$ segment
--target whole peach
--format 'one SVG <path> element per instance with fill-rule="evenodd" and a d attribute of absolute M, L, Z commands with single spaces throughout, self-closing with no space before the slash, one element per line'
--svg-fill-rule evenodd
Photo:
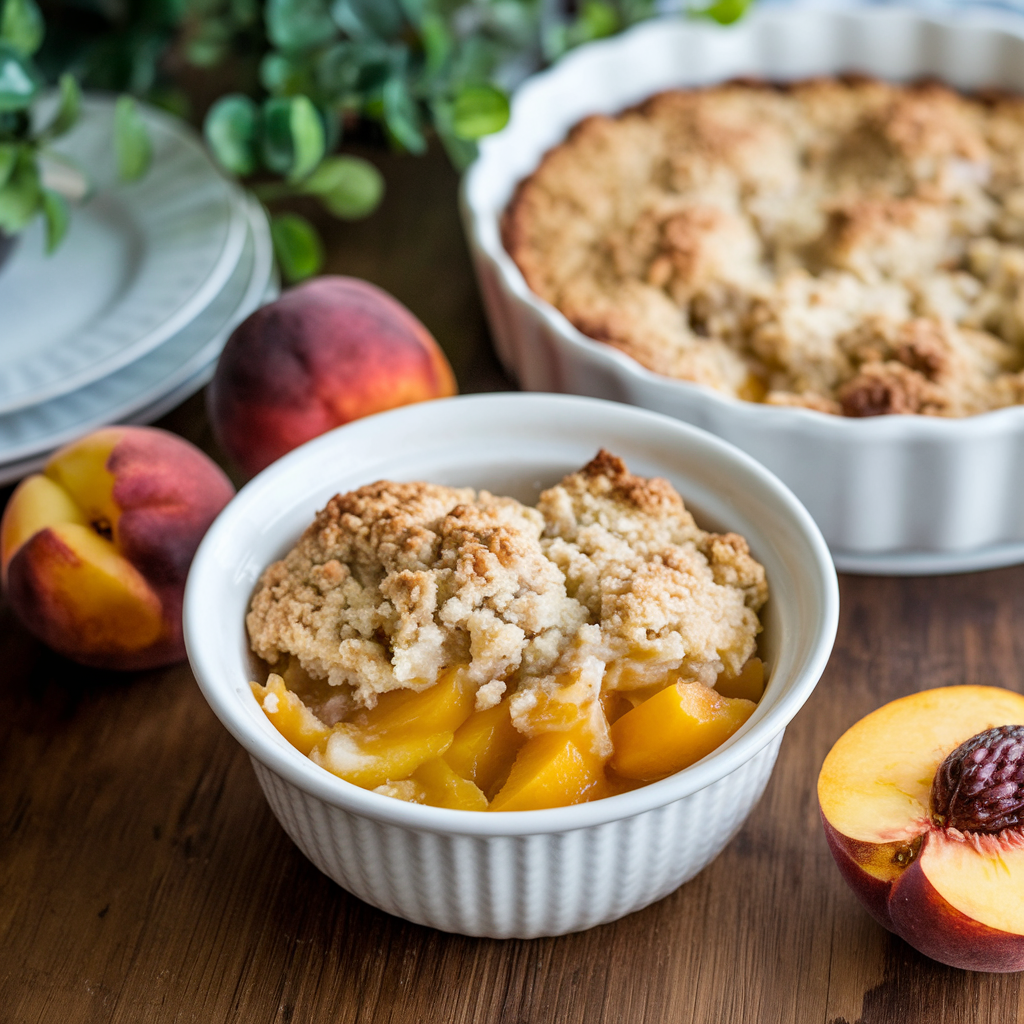
<path fill-rule="evenodd" d="M 206 455 L 180 437 L 158 429 L 142 427 L 113 427 L 99 430 L 55 453 L 42 473 L 26 478 L 13 493 L 0 522 L 0 567 L 10 605 L 26 627 L 49 646 L 80 663 L 111 669 L 144 669 L 172 663 L 185 658 L 180 616 L 185 582 L 195 550 L 214 518 L 235 493 L 228 478 Z"/>
<path fill-rule="evenodd" d="M 208 405 L 214 431 L 223 448 L 246 474 L 253 475 L 298 445 L 351 420 L 407 404 L 456 394 L 455 380 L 445 356 L 426 328 L 397 300 L 366 281 L 328 275 L 295 288 L 253 314 L 238 327 L 227 342 L 208 393 Z"/>

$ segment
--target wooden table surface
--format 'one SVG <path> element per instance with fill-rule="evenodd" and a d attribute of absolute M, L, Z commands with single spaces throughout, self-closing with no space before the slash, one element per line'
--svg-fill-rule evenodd
<path fill-rule="evenodd" d="M 319 874 L 288 840 L 264 802 L 246 756 L 209 711 L 186 664 L 156 672 L 119 675 L 83 669 L 50 653 L 22 630 L 5 604 L 0 615 L 0 1022 L 402 1022 L 599 1022 L 850 1023 L 1009 1022 L 1024 1018 L 1024 976 L 968 974 L 932 963 L 873 923 L 842 882 L 826 848 L 813 795 L 817 771 L 830 744 L 854 721 L 890 698 L 939 684 L 986 683 L 1020 689 L 1024 647 L 1024 567 L 928 580 L 843 577 L 839 634 L 832 660 L 815 693 L 788 730 L 767 792 L 737 838 L 702 874 L 663 901 L 616 923 L 564 938 L 494 942 L 453 936 L 404 922 L 365 905 Z M 383 210 L 361 224 L 325 223 L 332 270 L 369 278 L 396 294 L 422 318 L 448 351 L 465 391 L 510 387 L 493 358 L 457 220 L 454 175 L 441 158 L 383 160 L 390 191 Z M 200 395 L 161 421 L 216 455 Z"/>

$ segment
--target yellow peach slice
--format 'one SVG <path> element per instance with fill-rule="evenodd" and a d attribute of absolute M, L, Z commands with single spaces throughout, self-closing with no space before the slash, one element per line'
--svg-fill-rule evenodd
<path fill-rule="evenodd" d="M 389 782 L 405 779 L 425 762 L 438 757 L 451 745 L 453 735 L 450 731 L 424 734 L 406 733 L 384 737 L 371 736 L 349 723 L 340 723 L 333 727 L 329 736 L 314 746 L 309 755 L 315 763 L 347 781 L 364 788 L 372 789 Z"/>
<path fill-rule="evenodd" d="M 695 763 L 718 747 L 744 724 L 757 706 L 749 700 L 724 698 L 712 689 L 697 682 L 671 684 L 616 721 L 610 731 L 614 750 L 610 765 L 617 774 L 626 778 L 652 781 L 677 772 Z"/>
<path fill-rule="evenodd" d="M 118 553 L 113 544 L 82 524 L 65 522 L 36 533 L 22 548 L 10 567 L 12 577 L 25 555 L 26 579 L 17 581 L 16 589 L 20 594 L 26 587 L 36 590 L 39 607 L 45 608 L 48 621 L 72 637 L 84 652 L 138 651 L 157 640 L 164 628 L 161 602 L 139 571 Z"/>
<path fill-rule="evenodd" d="M 527 741 L 519 751 L 508 778 L 489 806 L 489 811 L 521 811 L 559 807 L 585 802 L 601 784 L 603 777 L 600 765 L 577 745 L 571 733 L 553 732 L 539 735 Z"/>
<path fill-rule="evenodd" d="M 751 657 L 745 664 L 739 674 L 735 676 L 731 676 L 724 672 L 717 679 L 715 688 L 723 697 L 747 699 L 756 703 L 761 699 L 764 691 L 764 663 L 758 657 Z"/>
<path fill-rule="evenodd" d="M 331 731 L 301 700 L 298 696 L 287 688 L 282 676 L 271 673 L 265 687 L 255 683 L 251 684 L 255 697 L 269 720 L 288 742 L 304 754 L 308 754 L 317 744 L 326 740 Z"/>
<path fill-rule="evenodd" d="M 107 428 L 93 433 L 57 453 L 47 464 L 44 470 L 45 475 L 66 492 L 86 517 L 100 532 L 117 542 L 117 528 L 121 510 L 114 500 L 115 477 L 107 466 L 114 448 L 124 435 L 124 430 L 116 428 Z"/>
<path fill-rule="evenodd" d="M 615 690 L 608 690 L 601 693 L 600 700 L 602 710 L 609 724 L 612 724 L 632 709 L 634 705 L 623 693 Z"/>
<path fill-rule="evenodd" d="M 479 811 L 487 809 L 487 800 L 483 792 L 472 782 L 455 773 L 443 758 L 435 758 L 423 764 L 412 773 L 411 780 L 421 787 L 426 803 L 432 806 L 454 809 Z"/>
<path fill-rule="evenodd" d="M 65 490 L 46 476 L 34 475 L 23 480 L 11 497 L 0 528 L 0 559 L 4 573 L 12 557 L 31 537 L 42 529 L 62 523 L 73 523 L 83 526 L 89 526 L 88 518 Z"/>
<path fill-rule="evenodd" d="M 391 691 L 380 696 L 374 708 L 361 712 L 353 718 L 353 723 L 366 731 L 384 735 L 412 730 L 418 733 L 454 732 L 471 714 L 474 706 L 476 687 L 469 679 L 465 668 L 457 667 L 443 672 L 437 682 L 425 689 L 416 691 L 407 689 Z"/>
<path fill-rule="evenodd" d="M 485 793 L 491 793 L 496 783 L 508 773 L 519 749 L 525 741 L 525 737 L 514 728 L 511 719 L 507 699 L 494 707 L 473 713 L 455 732 L 452 745 L 446 752 L 443 759 L 463 778 L 471 781 Z"/>

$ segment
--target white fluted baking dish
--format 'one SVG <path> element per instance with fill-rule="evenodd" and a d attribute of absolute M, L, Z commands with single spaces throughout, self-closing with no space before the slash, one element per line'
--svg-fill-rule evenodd
<path fill-rule="evenodd" d="M 474 396 L 415 405 L 353 423 L 304 445 L 264 471 L 240 492 L 209 530 L 194 559 L 184 600 L 185 636 L 193 671 L 214 712 L 248 752 L 268 802 L 285 830 L 313 863 L 343 887 L 382 910 L 448 931 L 497 937 L 561 934 L 615 919 L 665 896 L 704 867 L 727 843 L 757 801 L 770 777 L 785 727 L 811 693 L 829 657 L 838 618 L 837 582 L 825 543 L 806 510 L 777 479 L 734 447 L 676 420 L 617 404 L 567 396 L 506 394 Z M 702 525 L 741 532 L 766 568 L 770 591 L 762 647 L 771 674 L 766 693 L 748 724 L 713 754 L 673 777 L 620 796 L 572 807 L 530 812 L 465 812 L 411 804 L 358 788 L 322 770 L 288 744 L 267 720 L 248 687 L 252 669 L 243 620 L 253 588 L 265 566 L 288 550 L 331 495 L 384 477 L 483 488 L 533 502 L 541 489 L 588 461 L 602 445 L 621 456 L 637 474 L 666 476 L 677 486 Z"/>
<path fill-rule="evenodd" d="M 583 47 L 525 83 L 515 95 L 509 127 L 482 143 L 480 156 L 464 179 L 462 212 L 499 357 L 526 389 L 592 395 L 659 411 L 708 429 L 753 455 L 790 486 L 816 519 L 841 570 L 909 574 L 981 569 L 1024 561 L 1024 407 L 1014 407 L 959 420 L 892 415 L 855 421 L 806 410 L 745 403 L 697 385 L 655 374 L 619 351 L 583 336 L 561 313 L 532 293 L 500 241 L 500 218 L 517 184 L 588 113 L 615 113 L 659 91 L 747 76 L 779 81 L 856 71 L 896 81 L 935 77 L 961 89 L 994 86 L 1024 92 L 1024 19 L 989 11 L 942 16 L 889 7 L 832 10 L 800 6 L 760 9 L 732 28 L 675 18 L 646 23 L 616 38 Z"/>

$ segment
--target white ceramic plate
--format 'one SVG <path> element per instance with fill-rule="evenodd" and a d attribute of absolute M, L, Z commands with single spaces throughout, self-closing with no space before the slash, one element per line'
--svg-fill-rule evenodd
<path fill-rule="evenodd" d="M 126 421 L 143 422 L 155 419 L 207 382 L 199 377 L 203 372 L 212 375 L 213 366 L 231 331 L 248 314 L 278 293 L 274 275 L 272 246 L 266 217 L 258 203 L 250 201 L 247 211 L 250 227 L 241 262 L 221 293 L 197 319 L 155 351 L 104 379 L 53 401 L 0 417 L 0 482 L 7 482 L 31 472 L 52 450 L 103 424 Z M 167 404 L 170 396 L 177 396 L 177 400 Z"/>
<path fill-rule="evenodd" d="M 216 366 L 216 358 L 209 364 L 158 401 L 122 421 L 129 424 L 148 424 L 154 422 L 190 397 L 207 384 L 213 376 Z M 12 483 L 41 470 L 54 452 L 48 451 L 42 454 L 23 461 L 0 466 L 0 485 Z"/>
<path fill-rule="evenodd" d="M 96 191 L 89 200 L 74 210 L 68 234 L 60 248 L 49 257 L 44 252 L 42 223 L 32 223 L 0 274 L 0 414 L 20 409 L 75 391 L 110 374 L 160 345 L 196 318 L 220 294 L 236 268 L 247 238 L 243 194 L 216 171 L 197 136 L 178 120 L 150 108 L 140 107 L 153 144 L 153 164 L 144 178 L 130 185 L 117 181 L 113 151 L 113 100 L 90 97 L 85 102 L 81 123 L 54 147 L 85 169 Z"/>

